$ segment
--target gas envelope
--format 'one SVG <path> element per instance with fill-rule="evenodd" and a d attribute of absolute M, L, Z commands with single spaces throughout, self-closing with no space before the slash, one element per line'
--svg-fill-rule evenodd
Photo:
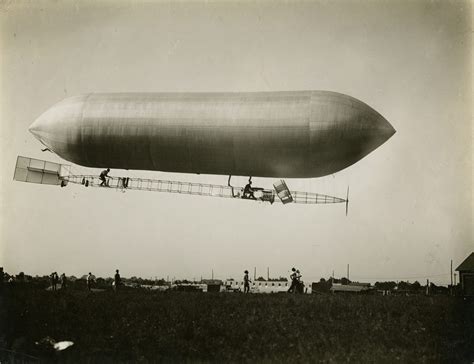
<path fill-rule="evenodd" d="M 350 166 L 381 145 L 394 134 L 395 130 L 387 120 L 366 104 L 350 96 L 327 91 L 290 91 L 284 92 L 230 93 L 96 93 L 67 98 L 51 107 L 32 124 L 29 130 L 47 147 L 66 160 L 82 166 L 175 172 L 288 178 L 318 177 L 334 173 Z"/>

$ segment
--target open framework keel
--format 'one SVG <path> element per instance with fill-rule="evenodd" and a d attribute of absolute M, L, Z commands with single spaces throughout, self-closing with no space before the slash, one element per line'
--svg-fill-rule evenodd
<path fill-rule="evenodd" d="M 13 180 L 24 182 L 64 186 L 70 183 L 82 185 L 86 187 L 96 187 L 106 189 L 136 190 L 175 193 L 204 196 L 212 197 L 235 198 L 253 201 L 274 202 L 305 204 L 325 204 L 344 203 L 348 204 L 348 198 L 345 199 L 316 193 L 295 191 L 290 191 L 283 180 L 276 182 L 273 189 L 256 188 L 254 191 L 255 199 L 249 199 L 244 197 L 244 188 L 227 185 L 220 185 L 152 179 L 121 177 L 108 177 L 106 186 L 102 186 L 99 177 L 94 175 L 70 175 L 68 165 L 60 164 L 31 158 L 18 156 Z"/>

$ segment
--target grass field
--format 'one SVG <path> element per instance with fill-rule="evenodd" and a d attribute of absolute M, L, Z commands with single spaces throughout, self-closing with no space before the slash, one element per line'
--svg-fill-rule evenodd
<path fill-rule="evenodd" d="M 285 294 L 265 295 L 223 294 L 172 292 L 151 292 L 137 289 L 115 293 L 110 291 L 91 293 L 84 291 L 52 292 L 26 287 L 18 287 L 3 296 L 0 313 L 1 325 L 0 348 L 27 354 L 31 357 L 0 350 L 1 363 L 17 360 L 36 361 L 33 357 L 48 361 L 75 362 L 159 361 L 168 362 L 351 362 L 377 363 L 382 362 L 470 363 L 474 361 L 474 305 L 459 298 L 440 296 L 435 297 L 415 296 L 405 297 L 383 296 L 295 295 Z M 58 340 L 71 340 L 76 344 L 63 352 L 53 353 L 34 343 L 47 336 Z"/>

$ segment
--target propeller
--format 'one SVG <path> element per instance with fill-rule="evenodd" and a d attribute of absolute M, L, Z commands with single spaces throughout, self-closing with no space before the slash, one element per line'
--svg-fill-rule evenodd
<path fill-rule="evenodd" d="M 347 188 L 346 203 L 346 216 L 348 215 L 348 211 L 349 197 L 349 185 Z"/>

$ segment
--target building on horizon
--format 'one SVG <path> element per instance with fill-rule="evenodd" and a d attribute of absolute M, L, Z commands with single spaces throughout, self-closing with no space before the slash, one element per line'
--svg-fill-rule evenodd
<path fill-rule="evenodd" d="M 290 287 L 290 282 L 281 280 L 276 281 L 272 280 L 255 280 L 250 283 L 250 292 L 255 293 L 272 293 L 287 292 Z M 238 291 L 244 291 L 244 280 L 237 280 L 229 279 L 224 282 L 224 284 L 227 290 Z"/>
<path fill-rule="evenodd" d="M 462 295 L 465 296 L 474 297 L 474 252 L 472 252 L 456 269 L 459 273 L 460 284 Z"/>

